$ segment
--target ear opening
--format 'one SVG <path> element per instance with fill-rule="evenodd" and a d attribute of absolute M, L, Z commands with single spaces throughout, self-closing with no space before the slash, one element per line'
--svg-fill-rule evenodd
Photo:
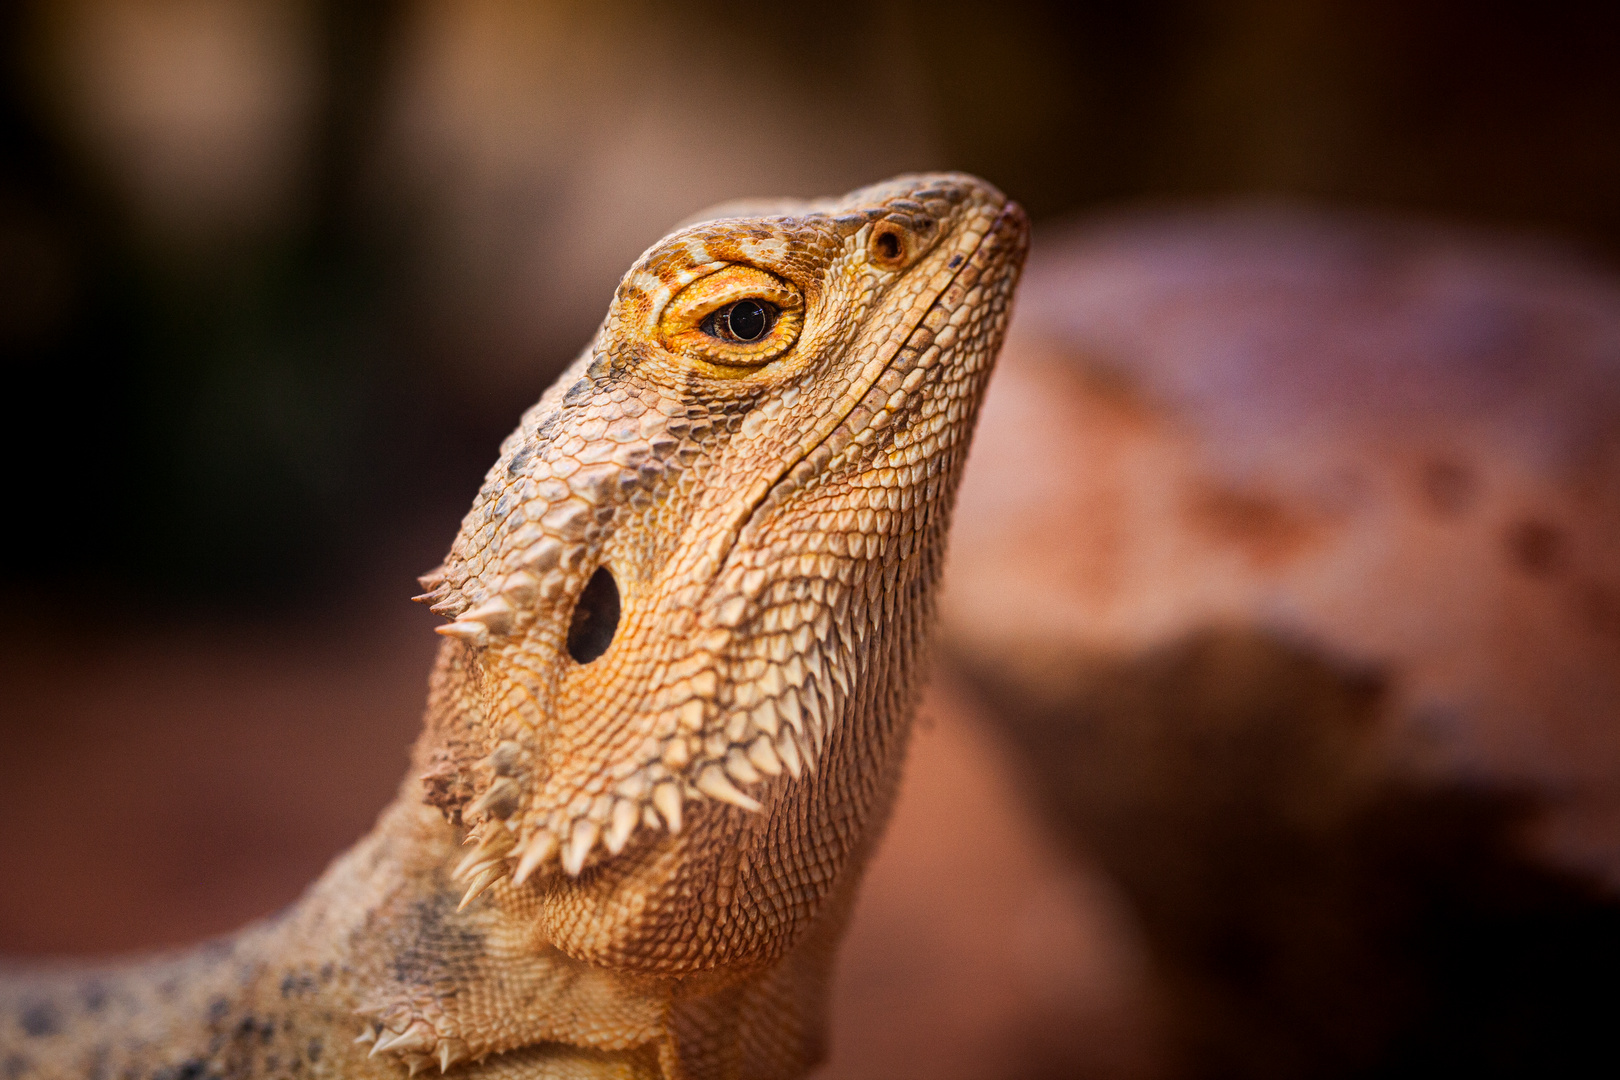
<path fill-rule="evenodd" d="M 613 641 L 620 618 L 621 608 L 620 595 L 615 578 L 607 566 L 603 565 L 596 570 L 583 589 L 572 613 L 566 644 L 569 655 L 579 664 L 588 664 L 605 653 Z"/>

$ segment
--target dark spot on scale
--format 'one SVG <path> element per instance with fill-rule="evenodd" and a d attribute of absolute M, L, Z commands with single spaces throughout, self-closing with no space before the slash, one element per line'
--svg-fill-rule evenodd
<path fill-rule="evenodd" d="M 315 993 L 318 988 L 317 980 L 311 972 L 290 972 L 285 975 L 280 985 L 281 994 L 283 998 L 296 997 L 303 997 Z"/>
<path fill-rule="evenodd" d="M 30 1070 L 30 1063 L 28 1059 L 18 1054 L 13 1054 L 6 1057 L 0 1064 L 0 1077 L 4 1080 L 18 1080 Z"/>
<path fill-rule="evenodd" d="M 519 450 L 508 464 L 507 472 L 509 476 L 514 476 L 521 472 L 535 453 L 536 446 L 532 441 Z"/>
<path fill-rule="evenodd" d="M 574 405 L 584 401 L 590 397 L 594 390 L 594 383 L 588 378 L 583 378 L 568 389 L 563 398 L 563 405 Z"/>
<path fill-rule="evenodd" d="M 394 954 L 391 966 L 396 982 L 408 984 L 430 985 L 444 975 L 447 958 L 482 956 L 486 950 L 484 936 L 466 920 L 457 918 L 457 907 L 462 890 L 458 888 L 436 892 L 429 897 L 414 903 L 401 920 L 398 940 L 404 943 Z"/>
<path fill-rule="evenodd" d="M 209 1003 L 208 1016 L 210 1024 L 217 1024 L 225 1020 L 230 1010 L 230 1003 L 228 999 L 222 996 L 217 996 Z"/>
<path fill-rule="evenodd" d="M 97 981 L 92 981 L 83 985 L 80 990 L 81 1000 L 86 1011 L 92 1014 L 99 1013 L 106 1005 L 108 998 L 108 993 L 105 985 Z"/>
<path fill-rule="evenodd" d="M 272 1021 L 266 1020 L 261 1024 L 254 1015 L 250 1013 L 244 1016 L 236 1028 L 236 1038 L 240 1041 L 247 1041 L 258 1035 L 260 1042 L 267 1045 L 272 1041 L 274 1034 L 274 1026 Z"/>
<path fill-rule="evenodd" d="M 947 264 L 948 269 L 955 269 L 961 266 L 965 259 L 963 255 L 959 253 L 951 257 Z"/>
<path fill-rule="evenodd" d="M 61 1016 L 55 1005 L 49 1002 L 34 1002 L 25 1006 L 20 1016 L 20 1024 L 26 1035 L 38 1037 L 56 1034 L 61 1029 Z"/>
<path fill-rule="evenodd" d="M 306 1052 L 308 1060 L 312 1063 L 319 1061 L 323 1051 L 323 1043 L 320 1038 L 316 1037 L 310 1039 L 307 1045 Z"/>
<path fill-rule="evenodd" d="M 151 1075 L 152 1080 L 209 1080 L 218 1075 L 210 1071 L 208 1060 L 201 1058 L 190 1058 L 176 1066 L 167 1066 L 154 1070 Z"/>
<path fill-rule="evenodd" d="M 1562 531 L 1549 523 L 1534 519 L 1523 519 L 1509 526 L 1503 539 L 1511 560 L 1526 574 L 1533 577 L 1547 577 L 1562 568 L 1565 560 L 1566 539 Z"/>

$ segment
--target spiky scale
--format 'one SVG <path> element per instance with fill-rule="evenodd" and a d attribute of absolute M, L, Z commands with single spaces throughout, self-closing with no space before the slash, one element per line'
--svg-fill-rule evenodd
<path fill-rule="evenodd" d="M 682 808 L 683 798 L 677 785 L 672 783 L 664 783 L 655 786 L 652 797 L 654 806 L 665 822 L 670 833 L 679 833 L 682 825 Z"/>
<path fill-rule="evenodd" d="M 441 1073 L 445 1073 L 453 1066 L 469 1059 L 471 1055 L 468 1046 L 464 1040 L 451 1037 L 441 1037 L 438 1042 L 436 1054 Z"/>
<path fill-rule="evenodd" d="M 454 638 L 476 647 L 487 646 L 490 636 L 489 629 L 484 623 L 474 619 L 461 619 L 452 623 L 435 627 L 435 632 L 443 636 Z"/>
<path fill-rule="evenodd" d="M 615 803 L 609 825 L 604 835 L 604 843 L 609 853 L 617 855 L 622 851 L 640 818 L 639 806 L 633 801 L 628 799 L 620 799 Z"/>
<path fill-rule="evenodd" d="M 793 779 L 798 780 L 803 772 L 803 764 L 800 756 L 798 743 L 792 730 L 782 730 L 776 742 L 776 749 L 782 762 Z"/>
<path fill-rule="evenodd" d="M 462 911 L 475 899 L 485 891 L 508 874 L 508 868 L 504 862 L 498 862 L 486 866 L 475 874 L 457 907 L 457 911 Z"/>
<path fill-rule="evenodd" d="M 562 864 L 565 872 L 572 876 L 576 877 L 581 873 L 586 859 L 600 835 L 600 826 L 587 818 L 580 818 L 575 821 L 569 834 L 569 839 L 562 856 Z"/>
<path fill-rule="evenodd" d="M 750 811 L 758 811 L 762 808 L 760 803 L 736 788 L 727 777 L 725 772 L 720 766 L 711 764 L 702 768 L 694 785 L 700 792 L 719 801 Z"/>
<path fill-rule="evenodd" d="M 485 834 L 475 849 L 464 856 L 451 875 L 451 880 L 456 881 L 472 876 L 480 865 L 494 862 L 504 857 L 515 845 L 515 838 L 509 830 L 497 824 L 487 829 Z"/>
<path fill-rule="evenodd" d="M 503 820 L 510 817 L 516 811 L 521 793 L 521 788 L 513 779 L 503 777 L 497 779 L 486 791 L 466 807 L 463 812 L 464 816 L 471 817 L 487 812 L 497 819 Z"/>
<path fill-rule="evenodd" d="M 781 775 L 783 766 L 768 736 L 760 735 L 748 748 L 748 757 L 752 764 L 762 773 L 772 776 Z"/>
<path fill-rule="evenodd" d="M 490 635 L 500 636 L 509 633 L 511 629 L 515 612 L 511 603 L 503 596 L 498 595 L 461 616 L 461 621 L 475 621 L 483 624 Z"/>
<path fill-rule="evenodd" d="M 739 783 L 748 784 L 758 783 L 761 778 L 760 774 L 744 751 L 738 747 L 734 747 L 729 750 L 723 766 L 727 774 Z"/>
<path fill-rule="evenodd" d="M 555 836 L 549 831 L 540 831 L 529 839 L 519 859 L 514 876 L 514 884 L 521 885 L 538 869 L 557 854 L 558 842 Z"/>
<path fill-rule="evenodd" d="M 371 1052 L 372 1056 L 380 1052 L 420 1053 L 431 1049 L 437 1040 L 437 1036 L 432 1027 L 422 1020 L 416 1020 L 399 1033 L 385 1031 L 377 1040 Z"/>

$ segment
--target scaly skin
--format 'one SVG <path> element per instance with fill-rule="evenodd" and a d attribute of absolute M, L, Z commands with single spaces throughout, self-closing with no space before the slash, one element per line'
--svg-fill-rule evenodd
<path fill-rule="evenodd" d="M 0 1071 L 9 1080 L 51 1077 L 397 1077 L 429 1066 L 484 1077 L 800 1077 L 823 1056 L 826 980 L 859 875 L 888 811 L 915 707 L 954 492 L 1028 243 L 1022 210 L 973 177 L 943 174 L 900 178 L 832 201 L 723 208 L 659 242 L 627 273 L 594 342 L 508 437 L 442 567 L 424 578 L 424 599 L 449 618 L 411 775 L 376 827 L 282 916 L 187 953 L 118 969 L 13 973 L 0 983 Z M 744 298 L 769 302 L 780 314 L 758 341 L 726 340 L 709 316 Z M 582 646 L 595 628 L 603 653 Z"/>

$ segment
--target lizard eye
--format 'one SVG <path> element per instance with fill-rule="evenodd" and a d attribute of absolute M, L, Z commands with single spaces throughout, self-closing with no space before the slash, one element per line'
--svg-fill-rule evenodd
<path fill-rule="evenodd" d="M 786 281 L 753 266 L 731 265 L 694 281 L 671 300 L 660 320 L 659 333 L 663 346 L 709 366 L 709 373 L 723 377 L 742 373 L 738 369 L 756 368 L 778 358 L 795 344 L 803 323 L 804 301 L 799 291 Z"/>
<path fill-rule="evenodd" d="M 702 329 L 707 333 L 722 340 L 745 343 L 757 341 L 771 329 L 779 313 L 775 305 L 750 298 L 730 304 L 709 316 L 702 324 Z"/>

